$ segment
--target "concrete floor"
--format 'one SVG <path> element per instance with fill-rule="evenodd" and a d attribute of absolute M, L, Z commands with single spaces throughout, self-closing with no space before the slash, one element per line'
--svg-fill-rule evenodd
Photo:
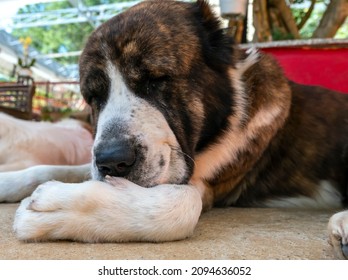
<path fill-rule="evenodd" d="M 87 244 L 75 242 L 24 243 L 17 240 L 12 232 L 13 217 L 18 204 L 0 204 L 0 259 L 8 259 L 12 260 L 19 259 L 81 259 L 85 260 L 126 259 L 190 259 L 194 260 L 201 259 L 245 259 L 249 260 L 268 259 L 333 259 L 333 254 L 327 240 L 326 227 L 328 219 L 334 211 L 286 209 L 258 209 L 238 208 L 216 209 L 202 215 L 193 237 L 182 241 L 154 244 L 155 243 Z"/>

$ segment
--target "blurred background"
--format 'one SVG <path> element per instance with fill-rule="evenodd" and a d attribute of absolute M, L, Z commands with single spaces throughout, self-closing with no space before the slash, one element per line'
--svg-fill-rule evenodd
<path fill-rule="evenodd" d="M 113 0 L 0 0 L 0 87 L 11 86 L 10 82 L 17 84 L 17 88 L 6 88 L 0 89 L 0 106 L 22 110 L 31 110 L 30 114 L 34 114 L 36 118 L 53 120 L 61 118 L 74 112 L 80 112 L 86 110 L 86 106 L 80 95 L 78 81 L 78 59 L 88 36 L 96 27 L 113 16 L 136 4 L 141 1 Z M 235 37 L 235 41 L 242 44 L 261 43 L 260 47 L 271 46 L 284 46 L 281 42 L 286 42 L 286 46 L 293 45 L 308 46 L 339 46 L 335 43 L 341 43 L 340 48 L 346 48 L 348 35 L 348 0 L 210 0 L 217 14 L 220 15 L 226 28 Z M 19 84 L 27 85 L 27 92 L 19 90 Z M 22 98 L 22 109 L 17 101 Z M 31 98 L 30 94 L 34 95 L 28 104 L 23 104 Z"/>

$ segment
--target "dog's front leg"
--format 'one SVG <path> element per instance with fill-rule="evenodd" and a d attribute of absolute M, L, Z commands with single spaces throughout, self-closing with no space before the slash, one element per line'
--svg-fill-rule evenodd
<path fill-rule="evenodd" d="M 348 210 L 337 213 L 331 217 L 328 225 L 329 237 L 329 241 L 330 243 L 333 247 L 336 257 L 340 258 L 341 259 L 348 259 Z"/>
<path fill-rule="evenodd" d="M 119 178 L 112 178 L 109 183 L 97 181 L 89 181 L 77 184 L 66 184 L 58 182 L 50 182 L 40 186 L 29 198 L 23 200 L 15 215 L 14 230 L 20 240 L 35 241 L 67 239 L 88 242 L 111 242 L 144 241 L 158 242 L 184 239 L 192 234 L 201 213 L 202 205 L 200 194 L 192 185 L 161 185 L 151 188 L 143 188 L 125 179 Z"/>
<path fill-rule="evenodd" d="M 17 171 L 4 172 L 0 172 L 0 202 L 17 202 L 28 196 L 30 196 L 37 186 L 51 180 L 56 180 L 64 182 L 72 182 L 70 183 L 82 182 L 90 178 L 90 163 L 85 165 L 67 166 L 39 165 Z"/>

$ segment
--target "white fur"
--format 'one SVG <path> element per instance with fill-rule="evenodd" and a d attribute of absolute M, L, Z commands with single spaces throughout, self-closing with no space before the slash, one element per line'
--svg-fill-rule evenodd
<path fill-rule="evenodd" d="M 135 103 L 135 96 L 132 101 L 132 94 L 128 89 L 121 75 L 114 65 L 108 62 L 107 67 L 107 72 L 111 82 L 110 87 L 108 100 L 105 106 L 99 115 L 97 125 L 98 129 L 95 138 L 95 145 L 98 144 L 102 134 L 112 122 L 116 120 L 127 123 L 130 121 L 130 116 L 133 105 L 131 103 Z"/>
<path fill-rule="evenodd" d="M 329 181 L 323 180 L 318 187 L 318 191 L 314 197 L 305 197 L 305 196 L 285 198 L 280 198 L 272 200 L 266 202 L 265 206 L 270 207 L 279 207 L 290 208 L 294 207 L 299 208 L 306 208 L 329 209 L 338 208 L 342 207 L 342 197 L 338 190 L 332 185 Z"/>
<path fill-rule="evenodd" d="M 86 165 L 69 166 L 37 165 L 22 170 L 7 172 L 0 172 L 0 202 L 17 202 L 28 196 L 30 196 L 37 186 L 53 179 L 65 182 L 73 183 L 78 182 L 82 182 L 90 178 L 90 164 L 84 164 Z"/>
<path fill-rule="evenodd" d="M 234 124 L 240 125 L 243 120 L 247 117 L 248 108 L 250 104 L 249 103 L 248 98 L 245 92 L 245 86 L 243 80 L 243 76 L 248 69 L 258 61 L 259 57 L 259 54 L 256 48 L 252 48 L 246 51 L 248 55 L 246 59 L 237 63 L 235 68 L 231 68 L 229 71 L 232 83 L 232 86 L 234 90 L 234 99 L 235 103 L 233 108 L 235 116 Z"/>
<path fill-rule="evenodd" d="M 97 181 L 89 181 L 79 184 L 65 184 L 58 182 L 50 182 L 39 187 L 30 198 L 24 199 L 16 213 L 14 225 L 15 233 L 20 240 L 72 239 L 87 242 L 111 242 L 134 241 L 146 241 L 159 242 L 186 238 L 192 234 L 201 212 L 202 205 L 199 192 L 193 187 L 188 185 L 160 185 L 153 188 L 144 188 L 134 184 L 122 178 L 109 178 L 108 183 Z"/>
<path fill-rule="evenodd" d="M 54 178 L 66 182 L 76 182 L 88 179 L 89 164 L 91 157 L 91 147 L 93 143 L 92 135 L 76 121 L 72 120 L 67 120 L 57 123 L 35 122 L 19 120 L 0 112 L 0 202 L 16 202 L 31 194 L 38 185 Z"/>
<path fill-rule="evenodd" d="M 6 171 L 17 170 L 40 164 L 59 165 L 75 165 L 84 164 L 90 162 L 91 156 L 90 150 L 93 143 L 92 135 L 86 130 L 73 121 L 58 123 L 54 124 L 46 122 L 33 122 L 16 119 L 0 112 L 0 171 Z"/>
<path fill-rule="evenodd" d="M 338 213 L 337 213 L 331 217 L 329 222 L 328 225 L 329 241 L 332 246 L 333 246 L 336 257 L 340 259 L 348 259 L 348 255 L 344 256 L 342 250 L 342 245 L 348 246 L 348 211 L 343 211 Z"/>

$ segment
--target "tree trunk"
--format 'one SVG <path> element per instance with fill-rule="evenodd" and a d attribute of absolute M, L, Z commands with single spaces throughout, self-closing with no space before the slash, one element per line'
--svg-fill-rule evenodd
<path fill-rule="evenodd" d="M 348 0 L 331 0 L 331 1 L 326 10 L 322 18 L 318 27 L 313 34 L 313 38 L 330 38 L 334 37 L 337 31 L 345 21 L 348 15 Z"/>
<path fill-rule="evenodd" d="M 311 4 L 308 10 L 304 16 L 301 20 L 301 21 L 298 26 L 298 30 L 301 30 L 302 26 L 303 27 L 310 17 L 314 9 L 315 3 L 316 5 L 316 0 L 311 0 Z"/>
<path fill-rule="evenodd" d="M 253 23 L 255 28 L 255 32 L 253 41 L 255 42 L 259 42 L 272 41 L 272 38 L 270 29 L 268 13 L 267 8 L 267 0 L 254 0 L 253 5 Z"/>
<path fill-rule="evenodd" d="M 284 23 L 289 32 L 291 33 L 295 40 L 296 39 L 300 39 L 299 29 L 298 31 L 297 25 L 291 11 L 290 7 L 287 5 L 285 0 L 269 0 L 270 4 L 277 8 L 279 11 L 282 17 Z"/>

